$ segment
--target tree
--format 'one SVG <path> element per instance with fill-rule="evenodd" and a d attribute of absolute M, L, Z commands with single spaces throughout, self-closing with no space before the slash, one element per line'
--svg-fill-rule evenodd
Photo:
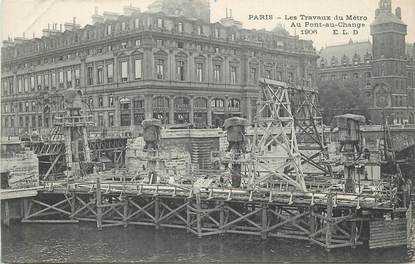
<path fill-rule="evenodd" d="M 351 80 L 341 81 L 330 80 L 328 81 L 322 82 L 319 88 L 319 99 L 322 110 L 323 119 L 325 124 L 331 124 L 333 117 L 340 114 L 351 113 L 363 115 L 368 119 L 369 118 L 368 111 L 368 97 L 365 92 L 361 89 L 358 81 Z"/>

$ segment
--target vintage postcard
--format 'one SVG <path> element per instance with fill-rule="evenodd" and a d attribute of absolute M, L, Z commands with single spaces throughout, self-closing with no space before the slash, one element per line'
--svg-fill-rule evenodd
<path fill-rule="evenodd" d="M 182 262 L 267 263 L 415 263 L 415 237 L 413 233 L 415 166 L 415 0 L 28 0 L 2 0 L 0 4 L 1 66 L 1 149 L 0 162 L 1 184 L 1 263 L 178 263 Z"/>

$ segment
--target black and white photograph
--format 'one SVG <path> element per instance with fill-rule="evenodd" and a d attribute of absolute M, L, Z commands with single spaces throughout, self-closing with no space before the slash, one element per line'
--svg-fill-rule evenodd
<path fill-rule="evenodd" d="M 415 83 L 415 0 L 0 0 L 1 93 L 0 164 L 1 236 L 0 263 L 411 263 L 415 263 Z"/>

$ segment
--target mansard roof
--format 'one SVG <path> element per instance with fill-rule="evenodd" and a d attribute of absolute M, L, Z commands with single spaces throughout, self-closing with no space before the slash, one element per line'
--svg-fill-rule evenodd
<path fill-rule="evenodd" d="M 362 58 L 366 58 L 367 54 L 371 54 L 372 50 L 372 46 L 370 41 L 365 41 L 363 42 L 350 42 L 346 44 L 336 45 L 332 46 L 328 46 L 320 51 L 320 57 L 319 61 L 323 60 L 329 63 L 331 62 L 333 57 L 340 61 L 345 57 L 349 58 L 351 60 L 356 56 Z"/>

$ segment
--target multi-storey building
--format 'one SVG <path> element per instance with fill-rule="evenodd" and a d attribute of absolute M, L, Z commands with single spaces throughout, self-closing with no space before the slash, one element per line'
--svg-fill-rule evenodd
<path fill-rule="evenodd" d="M 369 113 L 368 118 L 375 123 L 382 123 L 385 117 L 394 123 L 415 123 L 415 51 L 413 45 L 405 44 L 405 36 L 407 32 L 407 26 L 401 19 L 401 10 L 398 6 L 393 14 L 390 0 L 380 0 L 378 9 L 376 10 L 375 19 L 370 26 L 372 42 L 350 42 L 346 44 L 326 47 L 320 51 L 320 57 L 318 61 L 319 73 L 319 87 L 331 82 L 341 83 L 350 82 L 358 86 L 366 97 Z M 338 109 L 340 113 L 348 109 Z"/>
<path fill-rule="evenodd" d="M 109 13 L 93 16 L 93 24 L 80 28 L 74 24 L 62 33 L 56 26 L 44 31 L 47 36 L 28 40 L 20 39 L 5 42 L 2 51 L 2 119 L 3 135 L 19 134 L 33 129 L 44 130 L 51 127 L 55 116 L 62 113 L 64 105 L 61 95 L 62 89 L 79 88 L 84 92 L 85 102 L 98 127 L 119 127 L 130 129 L 140 124 L 144 118 L 159 118 L 166 124 L 190 123 L 197 127 L 215 127 L 221 125 L 225 117 L 242 116 L 252 121 L 256 111 L 256 102 L 258 94 L 257 81 L 260 77 L 281 80 L 302 85 L 315 85 L 317 55 L 311 41 L 302 40 L 297 36 L 291 36 L 279 25 L 272 31 L 243 29 L 240 23 L 229 16 L 216 23 L 209 23 L 209 7 L 206 1 L 191 1 L 159 0 L 152 4 L 146 13 L 130 7 L 124 9 L 124 15 Z"/>

